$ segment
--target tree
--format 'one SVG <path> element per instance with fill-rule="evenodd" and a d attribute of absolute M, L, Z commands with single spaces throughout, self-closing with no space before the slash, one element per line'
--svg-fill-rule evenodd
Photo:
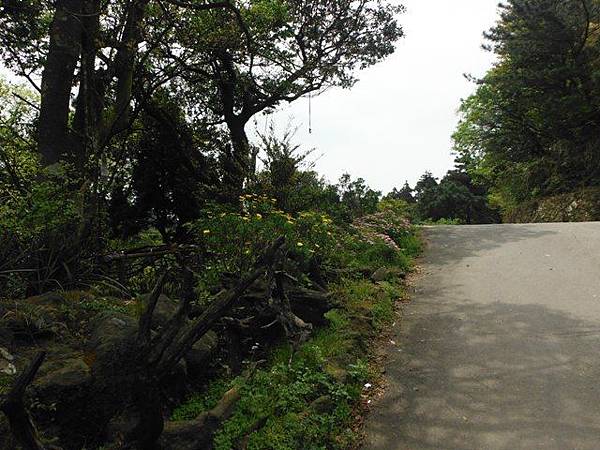
<path fill-rule="evenodd" d="M 414 189 L 415 195 L 416 200 L 419 201 L 431 191 L 436 188 L 438 184 L 437 177 L 436 179 L 430 171 L 426 171 L 421 177 L 416 184 Z"/>
<path fill-rule="evenodd" d="M 37 162 L 35 156 L 33 123 L 36 115 L 34 106 L 37 99 L 35 94 L 23 86 L 12 86 L 0 77 L 0 103 L 3 107 L 0 111 L 0 204 L 8 205 L 11 199 L 18 195 L 24 195 L 35 175 Z"/>
<path fill-rule="evenodd" d="M 597 183 L 600 172 L 600 155 L 596 150 L 598 141 L 595 130 L 600 123 L 600 94 L 598 82 L 598 62 L 600 58 L 600 43 L 597 32 L 600 21 L 600 4 L 594 0 L 511 0 L 501 6 L 501 16 L 498 23 L 486 36 L 489 49 L 497 54 L 498 62 L 478 84 L 477 93 L 463 101 L 460 111 L 461 121 L 454 136 L 456 150 L 475 161 L 471 175 L 486 177 L 498 202 L 508 208 L 535 197 L 569 191 L 581 186 Z"/>
<path fill-rule="evenodd" d="M 141 131 L 129 139 L 123 166 L 112 186 L 109 207 L 109 215 L 113 231 L 120 238 L 129 237 L 148 227 L 156 227 L 165 242 L 181 241 L 185 236 L 184 225 L 198 218 L 208 199 L 219 198 L 217 160 L 212 156 L 220 146 L 219 135 L 214 129 L 192 129 L 186 121 L 184 113 L 174 99 L 165 91 L 159 91 L 154 97 L 145 101 L 144 108 L 136 122 Z"/>
<path fill-rule="evenodd" d="M 315 205 L 308 203 L 301 197 L 307 194 L 308 184 L 312 181 L 309 174 L 313 164 L 307 161 L 313 150 L 301 151 L 300 146 L 292 143 L 295 131 L 289 128 L 285 130 L 282 137 L 278 137 L 272 122 L 269 128 L 265 133 L 259 133 L 259 139 L 258 150 L 265 156 L 261 157 L 265 169 L 258 177 L 258 188 L 264 191 L 269 196 L 276 199 L 278 207 L 285 211 L 294 213 L 309 209 Z"/>
<path fill-rule="evenodd" d="M 364 179 L 360 178 L 353 180 L 349 174 L 343 174 L 336 187 L 338 191 L 341 203 L 342 210 L 346 220 L 350 222 L 354 219 L 369 214 L 374 214 L 377 210 L 377 205 L 381 197 L 381 192 L 371 189 L 366 183 Z"/>
<path fill-rule="evenodd" d="M 448 172 L 438 184 L 429 171 L 425 173 L 417 184 L 418 195 L 416 209 L 418 217 L 422 220 L 438 221 L 442 219 L 458 220 L 462 223 L 469 224 L 494 223 L 500 221 L 497 212 L 488 204 L 488 191 L 485 186 L 475 183 L 466 170 L 464 161 L 460 159 L 457 162 L 457 168 Z"/>
<path fill-rule="evenodd" d="M 167 43 L 163 49 L 176 62 L 185 61 L 186 72 L 183 76 L 185 88 L 191 92 L 190 107 L 197 110 L 198 102 L 211 113 L 215 122 L 222 121 L 227 125 L 231 137 L 233 165 L 237 169 L 228 181 L 234 188 L 234 193 L 241 191 L 243 183 L 255 171 L 255 155 L 252 155 L 245 129 L 247 123 L 257 113 L 277 107 L 281 102 L 291 102 L 311 92 L 320 92 L 334 86 L 349 88 L 356 82 L 356 71 L 377 63 L 394 51 L 394 44 L 403 34 L 395 16 L 404 10 L 401 6 L 394 6 L 383 0 L 342 0 L 334 2 L 319 0 L 256 0 L 239 5 L 245 33 L 240 33 L 233 17 L 220 13 L 204 16 L 178 17 L 178 25 L 181 30 L 177 54 L 173 54 Z M 200 39 L 188 39 L 198 35 L 205 37 Z"/>
<path fill-rule="evenodd" d="M 136 96 L 147 96 L 169 80 L 164 78 L 148 79 L 144 64 L 160 44 L 161 37 L 173 29 L 169 11 L 163 10 L 151 0 L 134 0 L 113 2 L 65 0 L 49 3 L 41 1 L 15 2 L 8 0 L 3 2 L 0 17 L 0 39 L 4 44 L 2 56 L 16 73 L 29 79 L 40 93 L 40 108 L 38 124 L 37 143 L 43 164 L 49 166 L 68 156 L 78 163 L 80 169 L 88 169 L 92 177 L 97 176 L 102 153 L 112 138 L 128 130 L 134 117 L 132 105 Z M 167 0 L 166 4 L 174 8 L 193 8 L 195 12 L 219 9 L 237 10 L 229 2 L 207 2 L 196 4 L 186 4 Z M 70 113 L 72 95 L 76 86 L 78 90 L 74 113 Z M 35 84 L 34 78 L 41 75 L 41 87 Z M 35 25 L 23 25 L 24 21 Z"/>
<path fill-rule="evenodd" d="M 415 204 L 416 200 L 413 194 L 414 190 L 410 186 L 407 180 L 403 186 L 399 191 L 395 188 L 385 197 L 392 199 L 405 201 L 408 204 Z"/>

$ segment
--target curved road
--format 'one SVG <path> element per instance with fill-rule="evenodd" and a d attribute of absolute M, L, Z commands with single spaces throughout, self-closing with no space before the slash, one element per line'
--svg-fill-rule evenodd
<path fill-rule="evenodd" d="M 412 301 L 403 308 L 402 317 L 389 346 L 388 387 L 384 397 L 374 407 L 367 424 L 366 450 L 434 449 L 513 450 L 519 449 L 576 450 L 600 449 L 600 223 L 505 225 L 426 228 L 425 235 L 428 244 L 422 264 L 423 272 L 416 282 Z"/>

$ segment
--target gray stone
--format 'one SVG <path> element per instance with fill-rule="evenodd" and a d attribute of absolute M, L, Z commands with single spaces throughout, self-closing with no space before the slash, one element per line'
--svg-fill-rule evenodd
<path fill-rule="evenodd" d="M 209 360 L 214 354 L 218 345 L 218 335 L 213 331 L 209 331 L 198 341 L 194 345 L 190 351 L 185 355 L 185 359 L 189 372 L 198 373 L 204 371 Z"/>

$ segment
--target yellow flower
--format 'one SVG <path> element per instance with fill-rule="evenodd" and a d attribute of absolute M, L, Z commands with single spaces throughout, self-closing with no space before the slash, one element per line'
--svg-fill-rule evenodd
<path fill-rule="evenodd" d="M 305 245 L 301 242 L 298 242 L 297 245 L 298 247 L 302 247 Z"/>
<path fill-rule="evenodd" d="M 203 231 L 203 234 L 207 235 L 211 233 L 212 232 L 208 229 L 207 229 Z"/>
<path fill-rule="evenodd" d="M 263 217 L 261 214 L 257 213 L 256 216 L 257 219 L 261 220 Z"/>

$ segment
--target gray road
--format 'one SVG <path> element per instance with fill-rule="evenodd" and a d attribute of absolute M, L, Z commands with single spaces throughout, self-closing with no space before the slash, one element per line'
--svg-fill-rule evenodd
<path fill-rule="evenodd" d="M 366 450 L 431 449 L 528 449 L 600 449 L 600 223 L 581 224 L 508 225 L 428 228 L 425 234 L 429 242 L 423 262 L 423 274 L 417 280 L 412 302 L 404 307 L 402 320 L 395 330 L 394 344 L 389 344 L 390 359 L 387 371 L 389 386 L 384 398 L 376 405 L 368 421 Z"/>

